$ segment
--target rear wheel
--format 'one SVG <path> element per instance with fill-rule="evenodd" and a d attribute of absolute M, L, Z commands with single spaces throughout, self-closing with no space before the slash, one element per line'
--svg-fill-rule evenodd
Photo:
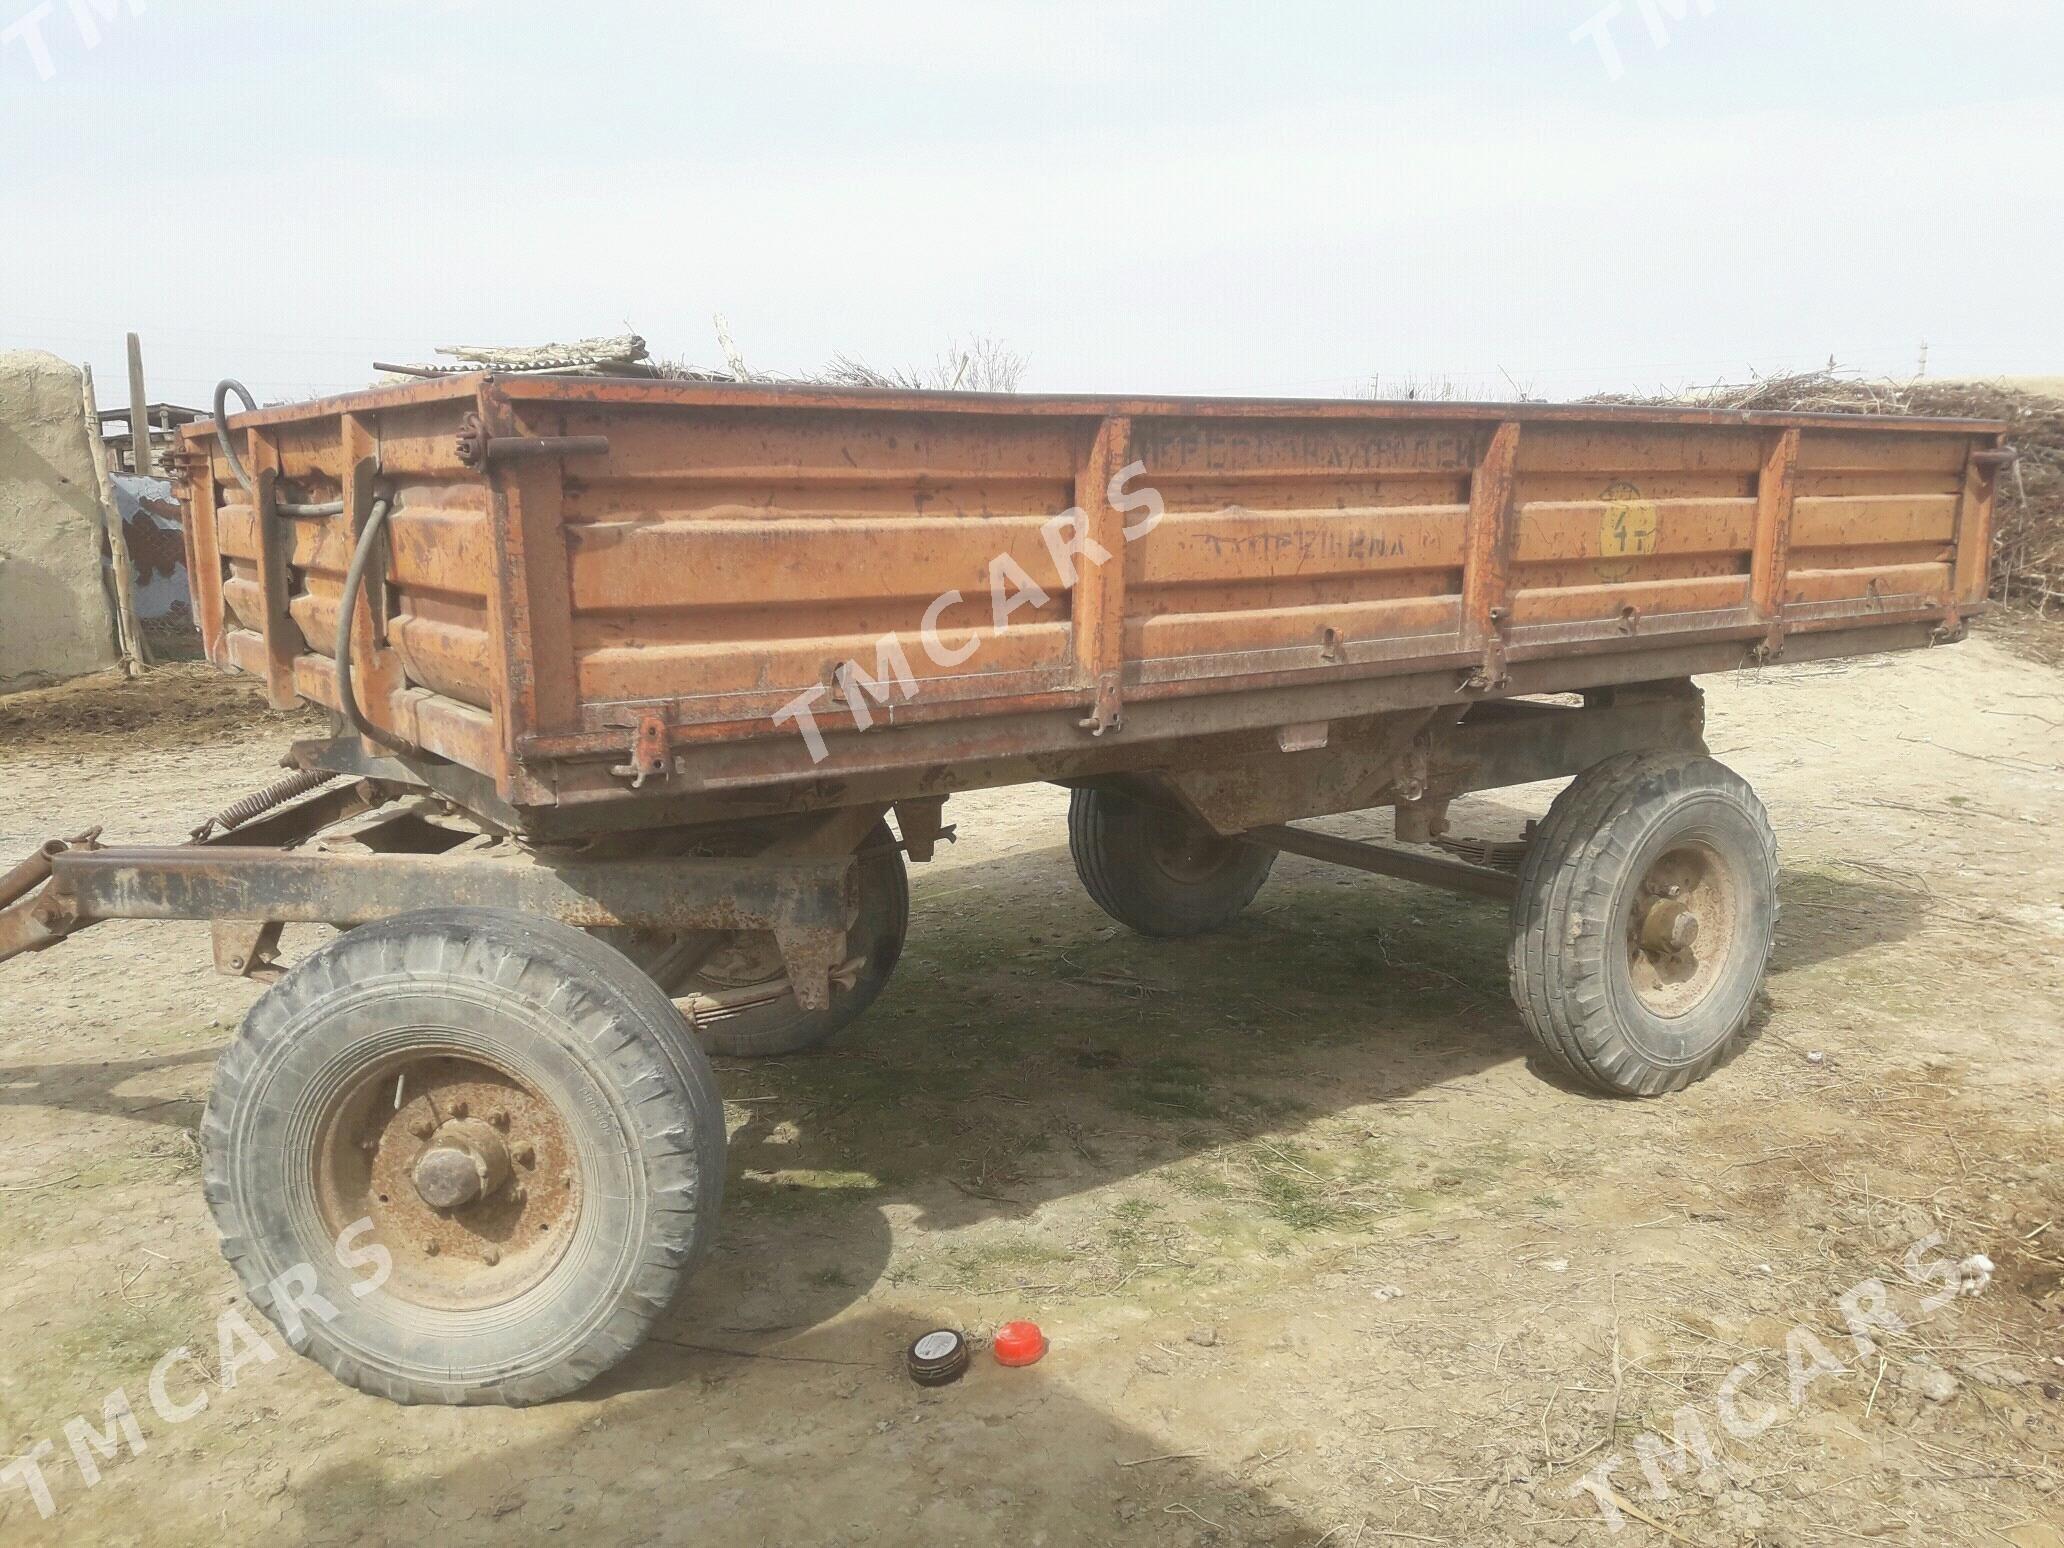
<path fill-rule="evenodd" d="M 1093 900 L 1111 916 L 1144 935 L 1167 938 L 1186 937 L 1224 928 L 1248 906 L 1271 872 L 1276 852 L 1221 836 L 1199 820 L 1175 808 L 1147 802 L 1117 789 L 1077 788 L 1070 797 L 1069 848 L 1079 876 Z"/>
<path fill-rule="evenodd" d="M 1509 957 L 1512 991 L 1523 1017 L 1552 1060 L 1570 1076 L 1617 1096 L 1654 1096 L 1682 1089 L 1709 1074 L 1743 1042 L 1766 970 L 1777 916 L 1775 839 L 1765 810 L 1745 781 L 1711 757 L 1680 753 L 1628 753 L 1581 774 L 1557 799 L 1522 863 Z"/>
<path fill-rule="evenodd" d="M 303 961 L 255 1005 L 221 1060 L 204 1121 L 204 1187 L 228 1258 L 250 1297 L 294 1346 L 349 1384 L 399 1402 L 528 1404 L 571 1393 L 626 1357 L 672 1300 L 711 1242 L 723 1188 L 725 1128 L 713 1076 L 675 1008 L 632 963 L 586 934 L 554 922 L 484 910 L 447 908 L 353 930 Z"/>
<path fill-rule="evenodd" d="M 885 988 L 900 957 L 908 928 L 910 891 L 902 851 L 886 823 L 877 822 L 859 849 L 856 898 L 843 961 L 833 974 L 831 1004 L 823 1010 L 805 1010 L 795 998 L 775 937 L 764 931 L 689 932 L 678 934 L 617 929 L 596 932 L 645 970 L 681 1007 L 705 1047 L 714 1054 L 733 1057 L 768 1057 L 800 1051 L 826 1042 L 859 1017 Z"/>

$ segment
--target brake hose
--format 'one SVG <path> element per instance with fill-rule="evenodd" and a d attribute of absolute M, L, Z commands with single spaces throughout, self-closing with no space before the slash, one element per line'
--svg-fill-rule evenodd
<path fill-rule="evenodd" d="M 352 669 L 352 627 L 364 573 L 376 549 L 391 509 L 391 500 L 384 496 L 375 499 L 344 577 L 333 660 L 340 707 L 359 734 L 394 751 L 409 751 L 408 747 L 371 724 L 359 708 L 354 691 Z M 255 484 L 235 450 L 230 437 L 227 410 L 228 395 L 234 391 L 248 412 L 256 409 L 255 398 L 240 381 L 225 378 L 216 389 L 213 406 L 217 442 L 239 484 L 255 496 Z M 318 504 L 275 503 L 276 514 L 292 517 L 332 517 L 342 515 L 346 505 L 340 500 Z"/>
<path fill-rule="evenodd" d="M 234 391 L 241 399 L 246 413 L 257 408 L 254 397 L 242 383 L 234 379 L 223 379 L 216 388 L 213 404 L 213 415 L 218 445 L 238 482 L 255 498 L 256 488 L 253 479 L 239 457 L 230 438 L 227 409 L 227 396 Z M 339 500 L 313 504 L 276 502 L 274 508 L 277 514 L 292 517 L 319 518 L 341 515 L 345 509 L 344 500 Z"/>
<path fill-rule="evenodd" d="M 375 552 L 391 510 L 391 499 L 384 495 L 375 499 L 347 569 L 341 590 L 336 641 L 333 660 L 340 706 L 360 735 L 396 751 L 409 751 L 409 747 L 371 724 L 358 706 L 353 684 L 352 661 L 353 623 L 365 572 Z"/>

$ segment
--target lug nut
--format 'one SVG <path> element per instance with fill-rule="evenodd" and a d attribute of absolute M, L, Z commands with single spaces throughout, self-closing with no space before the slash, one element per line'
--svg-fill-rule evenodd
<path fill-rule="evenodd" d="M 462 1099 L 452 1102 L 450 1110 L 454 1118 L 463 1119 L 467 1117 L 470 1110 L 468 1101 Z"/>
<path fill-rule="evenodd" d="M 419 1117 L 411 1122 L 409 1126 L 411 1134 L 418 1138 L 428 1139 L 434 1132 L 434 1124 L 427 1118 Z"/>
<path fill-rule="evenodd" d="M 490 1117 L 491 1124 L 498 1129 L 506 1130 L 511 1122 L 507 1111 L 496 1110 Z"/>
<path fill-rule="evenodd" d="M 484 1261 L 488 1266 L 493 1266 L 499 1263 L 501 1255 L 498 1248 L 490 1245 L 484 1251 L 482 1255 Z"/>
<path fill-rule="evenodd" d="M 427 1256 L 434 1257 L 438 1255 L 441 1249 L 438 1243 L 433 1241 L 426 1244 L 424 1249 Z"/>
<path fill-rule="evenodd" d="M 535 1165 L 535 1149 L 531 1144 L 526 1143 L 518 1147 L 515 1153 L 515 1158 L 519 1164 L 527 1167 Z"/>

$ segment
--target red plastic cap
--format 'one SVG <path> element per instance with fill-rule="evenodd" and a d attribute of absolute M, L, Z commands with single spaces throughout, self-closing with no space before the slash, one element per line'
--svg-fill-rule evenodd
<path fill-rule="evenodd" d="M 1001 1326 L 995 1334 L 992 1347 L 995 1358 L 999 1364 L 1009 1367 L 1029 1366 L 1041 1359 L 1047 1349 L 1047 1341 L 1038 1325 L 1028 1321 L 1012 1321 Z"/>

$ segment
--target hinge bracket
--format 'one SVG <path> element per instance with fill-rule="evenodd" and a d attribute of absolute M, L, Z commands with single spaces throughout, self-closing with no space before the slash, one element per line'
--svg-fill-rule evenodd
<path fill-rule="evenodd" d="M 612 776 L 631 779 L 633 789 L 642 789 L 651 780 L 669 778 L 674 768 L 667 722 L 658 713 L 648 713 L 640 717 L 630 748 L 629 762 L 611 768 Z"/>

